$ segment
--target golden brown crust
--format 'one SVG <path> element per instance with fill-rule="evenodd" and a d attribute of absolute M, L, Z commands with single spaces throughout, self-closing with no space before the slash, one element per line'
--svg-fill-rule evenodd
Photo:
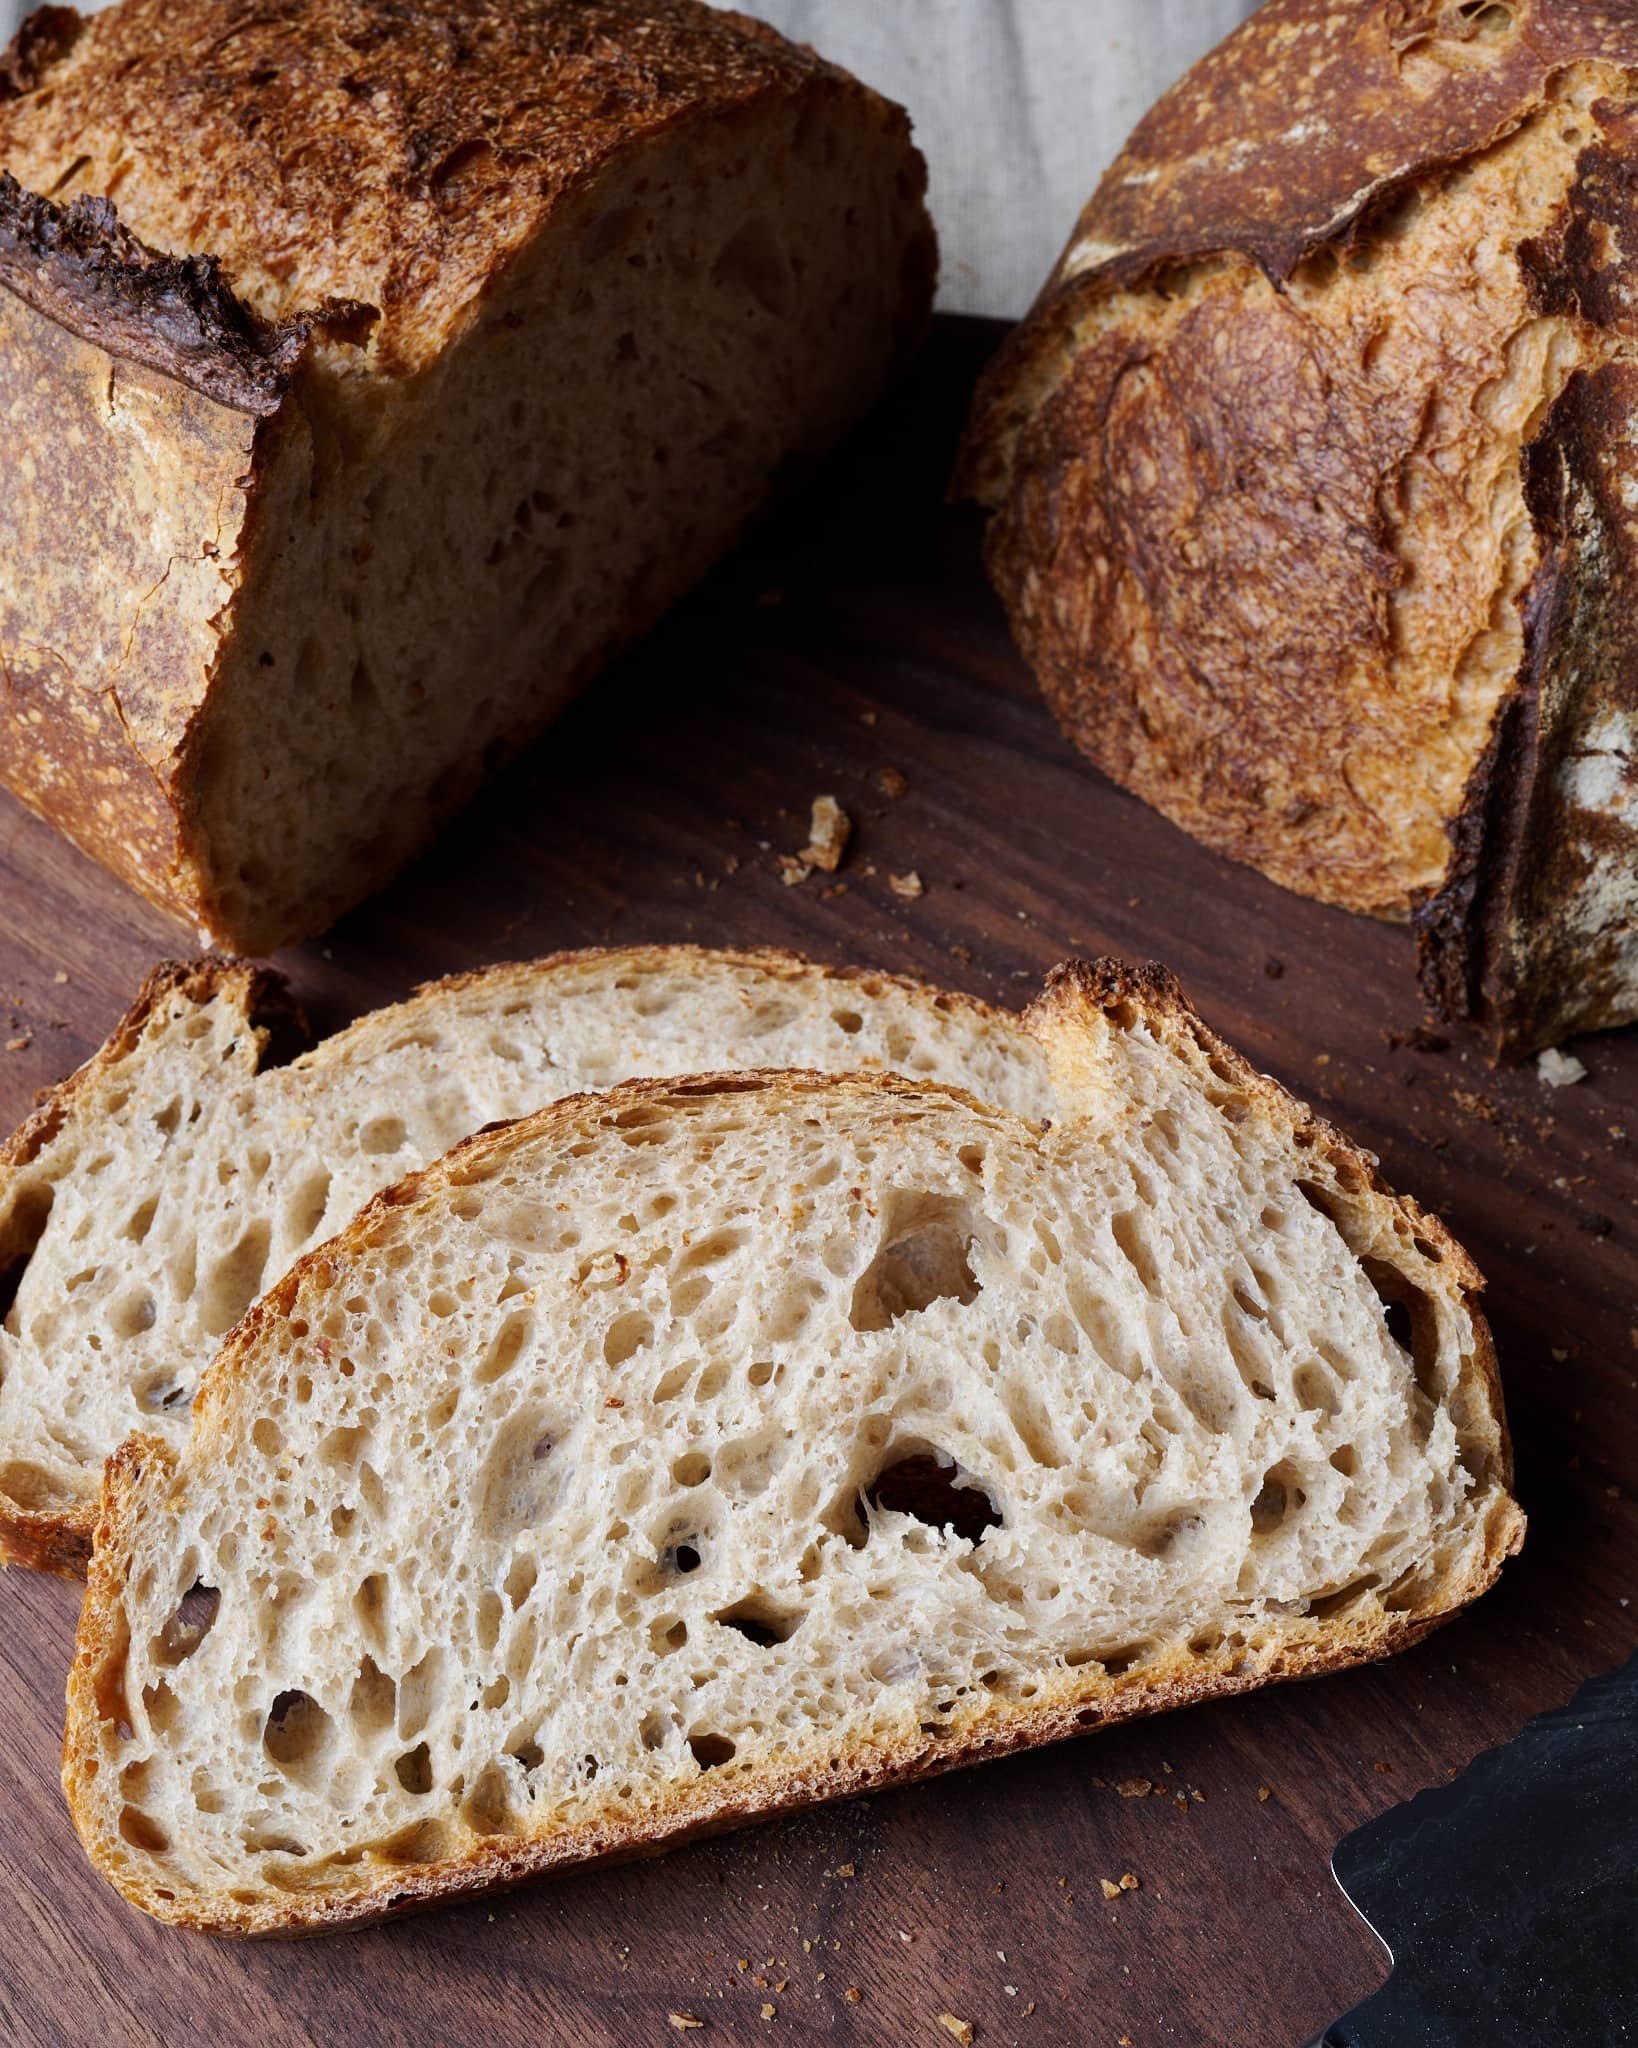
<path fill-rule="evenodd" d="M 20 1197 L 26 1190 L 27 1172 L 76 1113 L 95 1113 L 95 1096 L 137 1045 L 153 1016 L 175 998 L 198 1006 L 228 995 L 238 1003 L 257 1038 L 262 1060 L 270 1064 L 286 1058 L 310 1037 L 305 1017 L 282 976 L 268 968 L 206 955 L 188 962 L 164 961 L 151 970 L 132 1004 L 93 1056 L 50 1091 L 0 1149 L 0 1273 L 32 1250 Z M 0 1564 L 44 1570 L 63 1577 L 84 1578 L 89 1561 L 97 1513 L 96 1500 L 45 1510 L 30 1507 L 0 1489 Z"/>
<path fill-rule="evenodd" d="M 690 0 L 349 0 L 128 0 L 86 21 L 54 62 L 37 50 L 25 68 L 34 85 L 0 102 L 0 156 L 27 185 L 32 173 L 88 153 L 121 165 L 120 207 L 145 238 L 175 254 L 210 253 L 266 319 L 283 320 L 339 299 L 378 311 L 370 356 L 377 372 L 399 375 L 435 359 L 466 309 L 574 187 L 704 105 L 722 114 L 766 96 L 828 87 L 859 95 L 902 124 L 903 117 L 807 50 Z"/>
<path fill-rule="evenodd" d="M 153 1439 L 132 1438 L 110 1462 L 69 1689 L 63 1773 L 65 1795 L 89 1856 L 130 1901 L 158 1918 L 229 1935 L 298 1936 L 381 1919 L 455 1897 L 502 1888 L 575 1864 L 637 1856 L 823 1801 L 848 1798 L 1133 1717 L 1292 1678 L 1318 1676 L 1407 1648 L 1488 1588 L 1523 1538 L 1523 1516 L 1508 1495 L 1504 1433 L 1500 1458 L 1482 1477 L 1487 1491 L 1480 1555 L 1421 1593 L 1415 1609 L 1281 1619 L 1261 1642 L 1166 1654 L 1114 1675 L 1094 1665 L 1067 1670 L 1028 1704 L 987 1694 L 937 1739 L 917 1730 L 844 1758 L 817 1744 L 770 1770 L 752 1798 L 720 1792 L 706 1778 L 674 1791 L 661 1813 L 640 1819 L 560 1827 L 553 1838 L 503 1848 L 489 1842 L 434 1866 L 383 1871 L 346 1898 L 291 1897 L 274 1904 L 212 1899 L 203 1910 L 136 1874 L 104 1835 L 91 1788 L 99 1765 L 100 1723 L 115 1712 L 124 1659 L 120 1602 L 129 1547 L 125 1532 L 146 1487 L 161 1502 L 179 1467 L 178 1455 Z M 1468 1258 L 1435 1220 L 1383 1188 L 1374 1161 L 1210 1033 L 1166 969 L 1105 959 L 1061 965 L 1025 1021 L 1058 1060 L 1091 1019 L 1125 1031 L 1139 1022 L 1293 1134 L 1293 1142 L 1332 1169 L 1339 1185 L 1391 1209 L 1420 1234 L 1464 1289 L 1483 1284 Z M 912 1102 L 955 1092 L 890 1076 L 864 1081 L 797 1073 L 758 1073 L 627 1083 L 601 1095 L 571 1098 L 463 1142 L 441 1160 L 377 1196 L 337 1238 L 305 1255 L 235 1328 L 202 1386 L 195 1410 L 199 1437 L 223 1421 L 236 1365 L 291 1311 L 304 1284 L 327 1285 L 338 1261 L 369 1246 L 381 1226 L 543 1132 L 616 1117 L 631 1107 L 719 1092 L 888 1091 Z M 1500 1397 L 1488 1332 L 1475 1312 L 1474 1390 L 1500 1428 Z"/>
<path fill-rule="evenodd" d="M 1638 734 L 1638 660 L 1628 602 L 1601 594 L 1638 559 L 1638 520 L 1621 494 L 1636 388 L 1630 363 L 1637 23 L 1629 10 L 1557 0 L 1472 10 L 1434 0 L 1271 0 L 1155 105 L 1099 186 L 1035 308 L 987 372 L 974 406 L 958 482 L 993 508 L 987 559 L 1019 640 L 1067 732 L 1102 768 L 1204 842 L 1300 891 L 1370 914 L 1419 917 L 1427 986 L 1449 1016 L 1474 1016 L 1506 1055 L 1638 1014 L 1638 888 L 1615 881 L 1638 857 L 1630 806 L 1567 801 L 1560 772 L 1600 718 Z M 1565 157 L 1567 182 L 1544 227 L 1519 243 L 1514 299 L 1461 328 L 1438 310 L 1449 268 L 1438 251 L 1394 288 L 1422 338 L 1391 375 L 1370 368 L 1397 346 L 1368 275 L 1447 172 L 1527 140 L 1539 167 L 1578 130 L 1558 116 L 1574 80 L 1594 80 L 1591 128 Z M 1473 469 L 1495 397 L 1526 371 L 1521 335 L 1546 320 L 1590 367 L 1561 392 L 1549 367 L 1535 409 L 1520 408 L 1528 517 L 1493 581 L 1464 583 L 1472 513 L 1428 510 L 1450 476 Z M 1436 628 L 1447 642 L 1417 689 L 1406 678 Z M 1516 212 L 1548 192 L 1525 177 L 1509 200 Z M 1467 242 L 1507 235 L 1494 215 Z"/>
<path fill-rule="evenodd" d="M 209 716 L 239 672 L 236 627 L 280 538 L 278 493 L 341 441 L 378 426 L 386 407 L 355 403 L 358 388 L 434 375 L 521 255 L 602 178 L 680 127 L 837 104 L 903 149 L 905 197 L 919 169 L 903 111 L 772 31 L 689 0 L 129 0 L 85 20 L 60 7 L 32 18 L 0 62 L 0 412 L 36 474 L 0 499 L 0 559 L 29 569 L 0 581 L 0 780 L 89 853 L 217 945 L 268 952 L 380 881 L 361 861 L 330 902 L 245 909 L 231 862 L 218 872 L 198 793 L 210 773 Z M 924 217 L 906 252 L 898 339 L 907 358 L 931 303 L 932 233 Z M 62 506 L 96 505 L 101 575 L 86 583 L 80 530 Z M 475 761 L 450 778 L 444 814 L 476 783 Z M 669 594 L 662 576 L 630 630 L 651 624 Z"/>

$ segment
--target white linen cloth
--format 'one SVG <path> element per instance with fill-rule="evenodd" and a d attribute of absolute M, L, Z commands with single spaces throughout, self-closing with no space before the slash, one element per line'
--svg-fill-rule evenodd
<path fill-rule="evenodd" d="M 931 203 L 944 251 L 940 303 L 949 309 L 1017 316 L 1026 308 L 1064 242 L 1095 181 L 1151 100 L 1253 8 L 1256 0 L 744 0 L 744 11 L 757 13 L 908 106 L 931 172 Z M 0 0 L 0 42 L 29 9 L 28 0 Z"/>

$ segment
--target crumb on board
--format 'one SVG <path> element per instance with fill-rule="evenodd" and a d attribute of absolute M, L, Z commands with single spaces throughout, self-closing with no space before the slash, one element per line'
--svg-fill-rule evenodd
<path fill-rule="evenodd" d="M 945 2032 L 961 2044 L 963 2048 L 971 2048 L 975 2038 L 974 2028 L 971 2022 L 946 2011 L 938 2014 L 938 2022 Z"/>
<path fill-rule="evenodd" d="M 920 898 L 924 893 L 924 885 L 918 872 L 911 870 L 903 874 L 889 874 L 889 887 L 894 894 L 902 898 L 911 899 Z"/>
<path fill-rule="evenodd" d="M 780 854 L 777 858 L 782 881 L 787 886 L 796 886 L 806 881 L 812 871 L 805 861 L 796 856 Z"/>
<path fill-rule="evenodd" d="M 1579 1059 L 1556 1048 L 1549 1048 L 1538 1054 L 1537 1065 L 1538 1077 L 1543 1085 L 1557 1089 L 1575 1084 L 1587 1078 L 1588 1069 Z"/>
<path fill-rule="evenodd" d="M 1124 1892 L 1130 1892 L 1140 1889 L 1140 1881 L 1135 1873 L 1128 1871 L 1123 1873 L 1119 1881 L 1119 1889 Z"/>
<path fill-rule="evenodd" d="M 860 2003 L 863 1997 L 862 1990 L 856 1985 L 849 1985 L 843 1995 L 846 2001 L 853 2004 Z"/>
<path fill-rule="evenodd" d="M 760 2009 L 760 2017 L 765 2021 L 772 2021 L 777 2016 L 777 2008 L 773 2003 L 764 2001 Z"/>
<path fill-rule="evenodd" d="M 693 2014 L 685 2011 L 671 2010 L 668 2014 L 669 2024 L 678 2031 L 698 2030 L 704 2028 L 705 2022 Z"/>
<path fill-rule="evenodd" d="M 5 1049 L 9 1053 L 17 1053 L 27 1050 L 32 1042 L 32 1035 L 20 1035 L 7 1040 Z"/>
<path fill-rule="evenodd" d="M 899 800 L 907 794 L 909 787 L 908 779 L 901 769 L 891 765 L 884 765 L 878 770 L 877 783 L 882 793 L 891 799 Z"/>
<path fill-rule="evenodd" d="M 833 874 L 841 864 L 852 830 L 852 821 L 833 795 L 823 794 L 812 800 L 808 843 L 798 858 L 811 866 Z"/>
<path fill-rule="evenodd" d="M 1105 1877 L 1099 1880 L 1101 1890 L 1106 1900 L 1115 1900 L 1119 1898 L 1121 1893 L 1121 1888 L 1118 1882 Z"/>
<path fill-rule="evenodd" d="M 1272 1797 L 1272 1788 L 1265 1784 L 1259 1786 L 1257 1790 L 1257 1796 L 1259 1803 L 1265 1803 Z"/>
<path fill-rule="evenodd" d="M 1122 1798 L 1139 1798 L 1149 1796 L 1153 1789 L 1152 1781 L 1145 1777 L 1135 1777 L 1120 1781 L 1116 1789 Z"/>

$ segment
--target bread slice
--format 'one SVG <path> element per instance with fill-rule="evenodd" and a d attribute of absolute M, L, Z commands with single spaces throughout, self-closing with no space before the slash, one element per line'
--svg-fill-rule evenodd
<path fill-rule="evenodd" d="M 1380 1186 L 1370 1161 L 1210 1036 L 1164 974 L 1105 965 L 1061 970 L 1032 1017 L 1065 1109 L 1049 1127 L 925 1082 L 770 1072 L 632 1084 L 481 1135 L 376 1199 L 343 1234 L 306 1257 L 246 1316 L 206 1378 L 187 1445 L 134 1436 L 111 1464 L 69 1693 L 64 1782 L 85 1847 L 128 1899 L 164 1919 L 236 1934 L 317 1930 L 886 1784 L 1147 1711 L 1396 1651 L 1485 1588 L 1522 1534 L 1478 1274 L 1439 1224 Z"/>
<path fill-rule="evenodd" d="M 882 1066 L 955 1083 L 1002 1107 L 1039 1117 L 1053 1106 L 1044 1056 L 1014 1019 L 974 1001 L 875 973 L 835 973 L 784 954 L 710 952 L 686 947 L 586 952 L 454 978 L 362 1020 L 285 1066 L 298 1021 L 275 975 L 213 961 L 159 968 L 107 1043 L 0 1152 L 0 1557 L 80 1573 L 87 1558 L 103 1461 L 135 1427 L 180 1443 L 199 1375 L 249 1302 L 306 1248 L 342 1227 L 372 1194 L 493 1120 L 516 1118 L 561 1096 L 630 1079 L 740 1066 L 799 1066 L 834 1071 Z"/>
<path fill-rule="evenodd" d="M 91 18 L 43 7 L 0 61 L 0 656 L 0 781 L 214 946 L 256 954 L 320 928 L 386 878 L 598 669 L 641 634 L 879 395 L 925 331 L 937 259 L 905 113 L 758 22 L 693 0 L 204 0 L 122 0 Z"/>

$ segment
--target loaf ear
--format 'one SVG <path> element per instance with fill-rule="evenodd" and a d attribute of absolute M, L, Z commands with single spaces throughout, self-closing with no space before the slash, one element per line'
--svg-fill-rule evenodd
<path fill-rule="evenodd" d="M 1272 1086 L 1256 1075 L 1245 1060 L 1206 1026 L 1170 971 L 1155 963 L 1133 965 L 1108 956 L 1088 961 L 1070 960 L 1051 970 L 1044 991 L 1024 1015 L 1025 1028 L 1045 1047 L 1059 1094 L 1068 1108 L 1082 1101 L 1089 1106 L 1117 1092 L 1136 1104 L 1149 1099 L 1168 1061 L 1183 1061 L 1213 1098 L 1236 1099 L 1250 1086 Z"/>

